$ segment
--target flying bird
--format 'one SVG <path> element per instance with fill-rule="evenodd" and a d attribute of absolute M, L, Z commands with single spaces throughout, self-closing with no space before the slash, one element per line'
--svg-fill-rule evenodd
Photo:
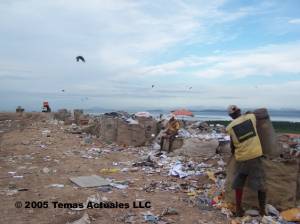
<path fill-rule="evenodd" d="M 191 88 L 193 87 L 189 87 L 189 90 L 193 89 Z"/>
<path fill-rule="evenodd" d="M 81 59 L 82 62 L 85 62 L 85 60 L 83 56 L 78 56 L 77 55 L 76 60 L 78 63 Z"/>
<path fill-rule="evenodd" d="M 63 89 L 60 91 L 65 92 L 65 90 Z"/>
<path fill-rule="evenodd" d="M 153 89 L 155 85 L 152 85 L 152 87 Z"/>

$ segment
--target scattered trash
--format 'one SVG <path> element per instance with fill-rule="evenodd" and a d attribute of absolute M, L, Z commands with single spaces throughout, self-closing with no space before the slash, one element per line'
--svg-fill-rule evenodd
<path fill-rule="evenodd" d="M 53 184 L 49 185 L 49 187 L 60 188 L 64 188 L 64 184 Z"/>
<path fill-rule="evenodd" d="M 42 131 L 42 136 L 46 137 L 50 137 L 50 135 L 51 131 L 47 129 Z"/>
<path fill-rule="evenodd" d="M 197 196 L 196 199 L 195 204 L 196 202 L 197 207 L 198 207 L 203 210 L 211 210 L 212 208 L 212 199 L 206 194 L 208 193 L 204 193 L 202 194 Z"/>
<path fill-rule="evenodd" d="M 179 176 L 181 178 L 188 176 L 188 174 L 187 173 L 182 171 L 182 165 L 180 161 L 177 161 L 174 166 L 170 169 L 169 174 L 169 175 L 174 176 Z"/>
<path fill-rule="evenodd" d="M 161 148 L 161 146 L 157 143 L 155 142 L 153 145 L 153 150 L 160 150 Z"/>
<path fill-rule="evenodd" d="M 261 221 L 262 224 L 282 224 L 280 222 L 276 220 L 271 216 L 263 216 L 262 220 Z"/>
<path fill-rule="evenodd" d="M 92 159 L 96 159 L 102 154 L 102 150 L 99 148 L 93 148 L 89 149 L 86 151 L 81 152 L 82 158 Z"/>
<path fill-rule="evenodd" d="M 46 167 L 45 167 L 42 169 L 43 173 L 48 174 L 50 171 L 50 169 Z"/>
<path fill-rule="evenodd" d="M 84 143 L 87 144 L 92 144 L 92 138 L 89 134 L 88 136 L 85 136 L 84 139 Z"/>
<path fill-rule="evenodd" d="M 139 124 L 139 122 L 138 121 L 131 118 L 127 118 L 129 119 L 126 119 L 126 122 L 130 124 Z"/>
<path fill-rule="evenodd" d="M 6 193 L 7 196 L 12 196 L 18 193 L 18 190 L 7 190 Z"/>
<path fill-rule="evenodd" d="M 8 174 L 15 175 L 17 173 L 15 172 L 11 172 L 13 171 L 9 172 L 8 173 Z"/>
<path fill-rule="evenodd" d="M 128 185 L 121 184 L 115 183 L 110 183 L 110 186 L 114 187 L 118 189 L 124 189 L 128 188 Z"/>
<path fill-rule="evenodd" d="M 288 221 L 299 222 L 300 220 L 300 208 L 293 208 L 288 210 L 287 210 L 280 213 L 280 214 L 284 220 Z"/>
<path fill-rule="evenodd" d="M 178 215 L 178 212 L 175 208 L 169 207 L 165 209 L 164 209 L 161 215 L 161 216 L 172 215 Z"/>
<path fill-rule="evenodd" d="M 110 185 L 110 181 L 107 180 L 99 176 L 95 175 L 90 175 L 92 176 L 85 176 L 75 177 L 69 178 L 71 181 L 81 187 L 98 187 L 106 185 Z"/>
<path fill-rule="evenodd" d="M 30 189 L 25 188 L 21 188 L 16 190 L 20 191 L 18 192 L 23 191 L 28 191 Z"/>
<path fill-rule="evenodd" d="M 48 147 L 46 145 L 42 144 L 39 146 L 43 149 L 46 149 Z"/>
<path fill-rule="evenodd" d="M 140 117 L 145 117 L 148 118 L 153 116 L 148 112 L 138 112 L 134 114 L 135 116 Z"/>
<path fill-rule="evenodd" d="M 100 170 L 100 173 L 110 174 L 111 173 L 116 173 L 120 172 L 120 169 L 116 168 L 104 168 Z"/>
<path fill-rule="evenodd" d="M 266 211 L 267 215 L 272 216 L 278 217 L 280 216 L 280 212 L 273 206 L 269 204 L 266 204 Z"/>
<path fill-rule="evenodd" d="M 144 220 L 147 222 L 153 223 L 157 223 L 159 221 L 159 217 L 154 215 L 149 212 L 146 214 L 144 214 Z"/>
<path fill-rule="evenodd" d="M 217 180 L 213 172 L 209 171 L 206 172 L 206 173 L 209 179 L 215 182 L 217 181 Z"/>
<path fill-rule="evenodd" d="M 110 186 L 101 186 L 97 188 L 99 191 L 104 192 L 108 192 L 112 191 L 112 187 Z"/>
<path fill-rule="evenodd" d="M 90 224 L 91 222 L 88 214 L 86 212 L 80 219 L 70 223 L 71 222 L 67 222 L 67 224 Z"/>
<path fill-rule="evenodd" d="M 251 209 L 249 211 L 248 209 L 245 213 L 246 216 L 249 216 L 254 217 L 259 216 L 259 211 Z"/>

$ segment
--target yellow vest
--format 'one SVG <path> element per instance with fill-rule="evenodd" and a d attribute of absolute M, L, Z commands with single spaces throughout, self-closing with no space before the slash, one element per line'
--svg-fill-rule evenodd
<path fill-rule="evenodd" d="M 226 128 L 226 130 L 230 136 L 232 141 L 235 148 L 235 157 L 237 161 L 243 161 L 253 159 L 262 156 L 262 149 L 259 137 L 258 136 L 256 126 L 256 119 L 254 114 L 244 114 L 237 118 L 232 121 Z"/>

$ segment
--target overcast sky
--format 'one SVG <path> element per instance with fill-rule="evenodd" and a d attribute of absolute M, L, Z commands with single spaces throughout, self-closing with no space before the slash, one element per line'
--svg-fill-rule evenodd
<path fill-rule="evenodd" d="M 19 104 L 29 110 L 40 110 L 43 101 L 48 100 L 53 109 L 64 108 L 81 108 L 100 107 L 113 109 L 195 107 L 215 107 L 226 108 L 228 104 L 237 104 L 243 107 L 300 108 L 300 1 L 296 0 L 257 1 L 253 0 L 186 0 L 87 0 L 83 1 L 67 0 L 0 0 L 0 110 L 14 110 Z M 86 63 L 75 61 L 77 55 L 81 55 L 86 59 Z"/>

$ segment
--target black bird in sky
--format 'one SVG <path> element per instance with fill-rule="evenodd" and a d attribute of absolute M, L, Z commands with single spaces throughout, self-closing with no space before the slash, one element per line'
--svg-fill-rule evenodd
<path fill-rule="evenodd" d="M 82 62 L 85 62 L 85 60 L 83 56 L 77 56 L 76 59 L 78 63 L 81 59 Z"/>
<path fill-rule="evenodd" d="M 155 85 L 152 85 L 152 87 L 153 89 Z"/>

